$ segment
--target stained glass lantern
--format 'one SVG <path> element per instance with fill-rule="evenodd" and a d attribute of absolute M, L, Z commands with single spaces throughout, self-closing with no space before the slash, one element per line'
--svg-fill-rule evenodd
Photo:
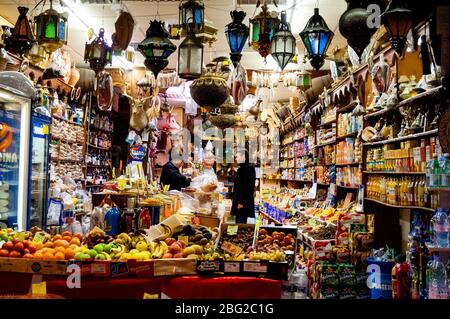
<path fill-rule="evenodd" d="M 204 26 L 204 5 L 198 1 L 194 0 L 187 0 L 189 1 L 182 2 L 179 7 L 179 22 L 180 26 L 186 30 L 191 31 L 197 33 L 203 30 Z"/>
<path fill-rule="evenodd" d="M 52 1 L 50 1 L 50 8 L 39 15 L 35 17 L 36 33 L 36 37 L 39 43 L 46 51 L 50 53 L 55 51 L 62 46 L 67 43 L 67 31 L 68 27 L 66 14 L 61 14 L 54 10 L 52 6 Z"/>
<path fill-rule="evenodd" d="M 296 41 L 290 30 L 290 27 L 286 19 L 286 13 L 284 10 L 281 14 L 281 21 L 278 30 L 273 37 L 271 47 L 271 54 L 276 61 L 283 71 L 287 64 L 291 61 L 295 54 L 296 50 Z"/>
<path fill-rule="evenodd" d="M 276 29 L 280 22 L 276 14 L 269 13 L 268 8 L 266 2 L 262 7 L 262 11 L 256 16 L 250 20 L 250 34 L 251 36 L 250 41 L 250 45 L 254 50 L 258 51 L 264 59 L 269 54 L 273 36 L 276 31 Z"/>
<path fill-rule="evenodd" d="M 246 15 L 244 11 L 235 10 L 230 12 L 231 17 L 233 20 L 232 22 L 225 26 L 225 32 L 230 49 L 230 56 L 234 66 L 236 67 L 239 62 L 240 62 L 242 54 L 241 53 L 244 47 L 249 35 L 249 29 L 246 25 L 242 23 Z"/>
<path fill-rule="evenodd" d="M 7 48 L 13 52 L 19 54 L 26 54 L 31 48 L 35 40 L 30 24 L 27 17 L 28 8 L 24 7 L 18 7 L 19 16 L 10 37 L 6 39 L 7 41 Z"/>
<path fill-rule="evenodd" d="M 178 74 L 180 78 L 187 79 L 195 79 L 201 76 L 202 72 L 203 60 L 203 44 L 198 40 L 193 32 L 190 32 L 180 45 L 178 49 Z"/>
<path fill-rule="evenodd" d="M 306 25 L 304 29 L 300 34 L 300 36 L 306 48 L 308 57 L 312 66 L 318 71 L 323 65 L 325 60 L 325 55 L 330 44 L 334 34 L 328 27 L 326 23 L 322 17 L 319 13 L 319 8 L 314 8 L 314 14 L 309 20 Z"/>
<path fill-rule="evenodd" d="M 112 56 L 112 50 L 110 46 L 109 47 L 104 38 L 104 30 L 105 29 L 101 28 L 99 34 L 90 44 L 86 43 L 85 48 L 85 53 L 84 60 L 89 63 L 91 69 L 97 74 L 104 69 L 107 64 L 111 64 Z"/>
<path fill-rule="evenodd" d="M 156 79 L 161 70 L 168 66 L 168 57 L 176 50 L 176 46 L 169 40 L 169 35 L 168 31 L 164 27 L 164 23 L 160 21 L 155 20 L 150 22 L 150 26 L 146 33 L 146 38 L 138 45 L 138 49 L 145 58 L 144 64 L 148 69 L 152 71 Z"/>
<path fill-rule="evenodd" d="M 395 50 L 399 56 L 402 56 L 404 50 L 408 32 L 412 28 L 414 20 L 413 11 L 407 8 L 405 1 L 399 0 L 391 0 L 385 11 L 381 16 L 382 22 L 386 28 L 390 37 L 390 41 Z"/>

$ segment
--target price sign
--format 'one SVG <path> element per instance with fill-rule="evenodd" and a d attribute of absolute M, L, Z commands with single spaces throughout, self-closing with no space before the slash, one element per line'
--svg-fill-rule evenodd
<path fill-rule="evenodd" d="M 23 241 L 25 238 L 25 233 L 23 232 L 16 232 L 14 236 L 14 238 L 16 238 Z"/>
<path fill-rule="evenodd" d="M 32 241 L 32 242 L 39 243 L 43 243 L 45 239 L 45 235 L 43 233 L 39 232 L 37 232 L 34 237 Z"/>
<path fill-rule="evenodd" d="M 224 241 L 221 247 L 221 249 L 233 256 L 240 255 L 243 250 L 243 249 L 227 241 Z"/>
<path fill-rule="evenodd" d="M 227 230 L 227 234 L 229 235 L 233 235 L 237 234 L 238 230 L 238 225 L 228 225 Z"/>
<path fill-rule="evenodd" d="M 32 284 L 32 295 L 45 295 L 47 294 L 46 287 L 46 283 L 44 280 L 43 282 L 34 284 Z"/>
<path fill-rule="evenodd" d="M 154 294 L 144 293 L 143 298 L 144 299 L 159 299 L 159 295 L 158 294 Z"/>

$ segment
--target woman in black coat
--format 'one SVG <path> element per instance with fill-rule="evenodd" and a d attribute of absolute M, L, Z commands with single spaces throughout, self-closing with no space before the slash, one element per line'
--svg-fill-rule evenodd
<path fill-rule="evenodd" d="M 233 190 L 233 198 L 231 211 L 231 215 L 234 215 L 236 218 L 236 223 L 247 223 L 247 218 L 255 216 L 254 200 L 255 182 L 256 178 L 255 167 L 249 163 L 247 150 L 245 152 L 245 162 L 240 164 L 235 178 Z"/>

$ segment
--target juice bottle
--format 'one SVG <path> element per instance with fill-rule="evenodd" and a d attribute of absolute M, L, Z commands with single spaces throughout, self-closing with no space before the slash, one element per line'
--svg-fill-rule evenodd
<path fill-rule="evenodd" d="M 414 182 L 414 206 L 419 206 L 419 187 L 420 181 L 419 183 L 419 178 L 416 178 Z"/>
<path fill-rule="evenodd" d="M 425 184 L 425 183 L 423 178 L 421 178 L 419 182 L 418 191 L 418 205 L 419 207 L 423 207 L 425 206 L 424 203 Z"/>

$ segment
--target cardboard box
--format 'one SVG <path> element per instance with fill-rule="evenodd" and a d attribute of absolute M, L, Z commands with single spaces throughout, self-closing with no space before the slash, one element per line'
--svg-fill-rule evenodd
<path fill-rule="evenodd" d="M 218 217 L 205 215 L 201 214 L 197 214 L 198 219 L 199 218 L 201 226 L 202 225 L 211 228 L 219 227 L 220 223 L 220 219 Z"/>
<path fill-rule="evenodd" d="M 63 260 L 59 261 L 55 260 L 42 260 L 32 259 L 14 258 L 4 257 L 0 259 L 0 272 L 10 272 L 29 273 L 36 274 L 59 275 L 66 275 L 68 262 Z"/>

